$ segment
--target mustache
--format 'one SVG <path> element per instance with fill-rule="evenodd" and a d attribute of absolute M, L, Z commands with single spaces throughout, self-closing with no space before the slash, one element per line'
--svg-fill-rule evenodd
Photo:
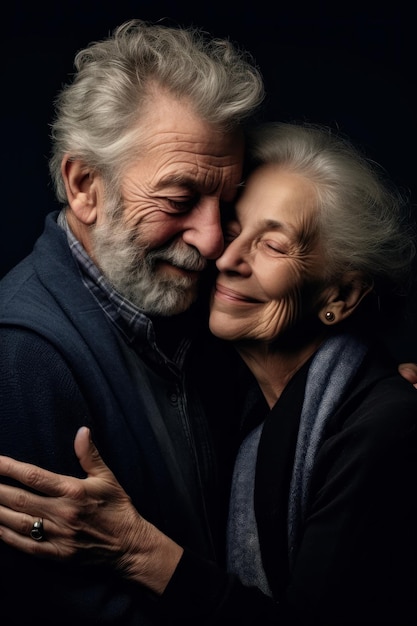
<path fill-rule="evenodd" d="M 148 251 L 145 257 L 146 262 L 150 267 L 154 267 L 158 262 L 163 261 L 169 262 L 171 264 L 187 271 L 203 271 L 207 266 L 207 260 L 194 248 L 180 242 L 176 242 L 158 249 Z"/>

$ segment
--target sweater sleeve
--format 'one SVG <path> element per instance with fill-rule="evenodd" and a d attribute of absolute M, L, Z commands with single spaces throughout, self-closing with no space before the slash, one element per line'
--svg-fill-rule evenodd
<path fill-rule="evenodd" d="M 57 349 L 46 340 L 32 331 L 16 328 L 0 328 L 0 341 L 2 356 L 0 360 L 0 378 L 1 422 L 0 453 L 14 456 L 24 461 L 40 464 L 50 470 L 83 475 L 73 449 L 73 441 L 77 428 L 89 422 L 89 413 L 87 405 L 71 369 Z"/>

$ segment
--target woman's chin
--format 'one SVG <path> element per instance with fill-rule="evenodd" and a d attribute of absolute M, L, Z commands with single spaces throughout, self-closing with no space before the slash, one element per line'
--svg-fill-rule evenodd
<path fill-rule="evenodd" d="M 243 338 L 240 329 L 236 328 L 236 320 L 231 320 L 226 317 L 228 316 L 220 315 L 211 315 L 209 322 L 209 327 L 212 334 L 221 339 L 228 341 L 235 341 Z"/>

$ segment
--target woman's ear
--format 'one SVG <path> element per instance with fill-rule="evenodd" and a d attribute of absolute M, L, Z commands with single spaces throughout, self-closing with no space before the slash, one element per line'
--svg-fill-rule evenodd
<path fill-rule="evenodd" d="M 97 216 L 97 209 L 100 185 L 97 174 L 86 166 L 81 160 L 77 159 L 72 160 L 66 155 L 62 162 L 61 168 L 62 174 L 65 184 L 68 201 L 70 207 L 77 219 L 83 224 L 88 226 L 96 222 Z"/>
<path fill-rule="evenodd" d="M 324 324 L 329 325 L 340 322 L 348 318 L 356 309 L 365 296 L 373 290 L 373 282 L 360 271 L 351 271 L 345 273 L 339 283 L 329 288 L 324 303 L 319 312 L 319 317 Z"/>

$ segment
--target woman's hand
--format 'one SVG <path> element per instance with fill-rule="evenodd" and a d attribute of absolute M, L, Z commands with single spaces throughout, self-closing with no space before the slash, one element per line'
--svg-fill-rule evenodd
<path fill-rule="evenodd" d="M 22 488 L 0 484 L 0 539 L 9 545 L 32 555 L 59 560 L 77 560 L 83 563 L 102 564 L 112 567 L 125 577 L 143 584 L 157 593 L 163 592 L 183 552 L 182 548 L 149 523 L 137 512 L 128 496 L 104 462 L 90 438 L 90 431 L 83 426 L 75 436 L 74 449 L 87 478 L 81 479 L 53 473 L 30 464 L 20 462 L 5 456 L 0 456 L 0 475 L 13 479 L 21 484 Z M 43 521 L 44 540 L 35 541 L 30 534 L 34 524 L 38 519 Z M 28 487 L 44 495 L 38 495 L 24 489 Z"/>
<path fill-rule="evenodd" d="M 417 363 L 401 363 L 398 368 L 401 375 L 412 384 L 417 389 Z"/>

